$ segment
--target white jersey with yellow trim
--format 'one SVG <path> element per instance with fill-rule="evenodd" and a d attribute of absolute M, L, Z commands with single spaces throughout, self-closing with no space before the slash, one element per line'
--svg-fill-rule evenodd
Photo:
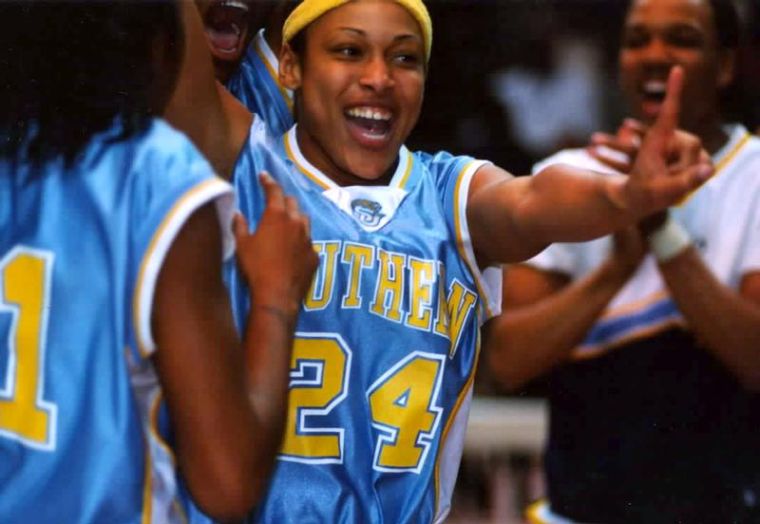
<path fill-rule="evenodd" d="M 713 178 L 671 211 L 672 217 L 688 231 L 706 264 L 720 281 L 736 290 L 743 275 L 750 271 L 760 271 L 760 154 L 760 139 L 753 137 L 740 124 L 727 127 L 729 141 L 712 157 L 717 169 Z M 652 336 L 671 328 L 684 325 L 684 320 L 668 293 L 653 256 L 648 255 L 634 275 L 614 298 L 584 341 L 573 353 L 576 358 L 592 357 L 627 343 Z M 613 241 L 609 236 L 588 242 L 553 244 L 526 263 L 540 269 L 563 273 L 575 280 L 597 268 L 609 256 Z M 604 172 L 611 171 L 581 149 L 561 151 L 536 165 L 534 172 L 554 163 L 563 163 Z"/>
<path fill-rule="evenodd" d="M 85 523 L 104 522 L 169 524 L 184 522 L 173 455 L 160 414 L 161 391 L 150 357 L 156 349 L 151 328 L 153 297 L 159 272 L 173 240 L 192 213 L 207 202 L 216 202 L 227 241 L 233 202 L 232 188 L 220 179 L 186 137 L 158 120 L 144 133 L 126 140 L 117 140 L 123 130 L 118 124 L 93 138 L 72 167 L 56 159 L 38 166 L 0 161 L 0 403 L 0 521 L 11 523 Z"/>
<path fill-rule="evenodd" d="M 481 272 L 477 267 L 469 234 L 465 209 L 470 179 L 483 162 L 444 153 L 430 155 L 401 148 L 397 167 L 388 186 L 339 187 L 304 158 L 295 139 L 295 126 L 283 138 L 268 137 L 263 123 L 256 118 L 251 131 L 250 142 L 240 158 L 233 177 L 241 211 L 254 227 L 265 206 L 256 174 L 266 169 L 311 218 L 311 235 L 321 262 L 311 289 L 302 306 L 292 360 L 289 408 L 283 443 L 267 495 L 253 518 L 254 522 L 395 523 L 441 522 L 446 516 L 461 455 L 479 349 L 479 326 L 500 308 L 500 272 L 494 269 Z M 228 278 L 239 324 L 248 311 L 248 295 L 238 274 Z"/>
<path fill-rule="evenodd" d="M 544 460 L 550 515 L 576 522 L 657 523 L 688 522 L 757 522 L 760 517 L 760 470 L 757 432 L 760 397 L 745 390 L 729 370 L 695 339 L 670 295 L 650 254 L 612 302 L 575 352 L 573 360 L 553 369 L 548 382 L 550 428 Z M 736 290 L 743 275 L 760 270 L 760 139 L 750 136 L 742 126 L 730 126 L 728 143 L 713 157 L 718 173 L 671 212 L 674 218 L 689 232 L 707 268 L 724 284 Z M 612 239 L 607 238 L 583 244 L 553 245 L 529 262 L 536 267 L 565 273 L 575 279 L 594 269 L 608 256 Z M 603 169 L 584 152 L 576 150 L 559 153 L 547 161 Z"/>

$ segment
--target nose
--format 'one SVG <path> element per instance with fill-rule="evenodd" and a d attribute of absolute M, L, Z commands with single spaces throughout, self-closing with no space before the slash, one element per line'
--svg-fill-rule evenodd
<path fill-rule="evenodd" d="M 659 37 L 653 37 L 642 50 L 644 59 L 651 63 L 662 64 L 671 64 L 675 61 L 669 44 Z"/>
<path fill-rule="evenodd" d="M 389 65 L 383 56 L 371 56 L 365 63 L 361 73 L 360 82 L 362 86 L 375 91 L 383 91 L 393 86 L 394 82 Z"/>

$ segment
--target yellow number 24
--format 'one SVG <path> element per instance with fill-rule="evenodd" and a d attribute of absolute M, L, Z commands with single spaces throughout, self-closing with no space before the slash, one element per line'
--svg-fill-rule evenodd
<path fill-rule="evenodd" d="M 346 398 L 350 384 L 349 376 L 351 367 L 352 352 L 340 335 L 298 333 L 292 354 L 289 406 L 284 438 L 279 459 L 312 464 L 343 463 L 345 428 L 339 426 L 327 427 L 319 425 L 319 417 L 328 414 Z M 419 472 L 424 464 L 443 409 L 436 405 L 446 356 L 423 352 L 414 352 L 399 361 L 374 382 L 366 393 L 373 426 L 379 433 L 375 445 L 374 468 L 381 471 L 398 472 L 402 471 Z"/>

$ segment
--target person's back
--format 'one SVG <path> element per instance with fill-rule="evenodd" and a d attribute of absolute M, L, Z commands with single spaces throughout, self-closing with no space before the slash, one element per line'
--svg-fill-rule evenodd
<path fill-rule="evenodd" d="M 263 491 L 280 436 L 287 391 L 287 371 L 296 306 L 304 294 L 316 261 L 304 218 L 271 181 L 262 181 L 267 197 L 266 216 L 255 234 L 249 234 L 244 219 L 236 220 L 234 231 L 238 260 L 257 301 L 265 301 L 268 309 L 251 311 L 243 344 L 236 334 L 222 276 L 222 258 L 232 254 L 232 191 L 185 136 L 157 118 L 173 89 L 183 41 L 177 5 L 172 0 L 138 3 L 116 0 L 100 3 L 85 2 L 49 3 L 11 2 L 0 4 L 0 19 L 9 22 L 10 45 L 0 45 L 0 278 L 0 521 L 13 523 L 78 522 L 170 523 L 186 521 L 180 475 L 194 502 L 220 521 L 243 517 Z"/>
<path fill-rule="evenodd" d="M 3 398 L 0 402 L 0 513 L 21 522 L 62 520 L 140 522 L 144 515 L 162 515 L 170 521 L 179 517 L 174 506 L 175 483 L 172 453 L 166 448 L 156 411 L 160 397 L 158 380 L 147 360 L 150 345 L 149 307 L 161 263 L 173 235 L 184 220 L 199 204 L 229 190 L 221 180 L 209 177 L 209 167 L 184 137 L 158 120 L 145 133 L 125 141 L 112 142 L 120 130 L 118 125 L 94 138 L 70 168 L 59 158 L 37 165 L 7 161 L 0 163 L 0 177 L 7 190 L 2 192 L 0 230 L 8 232 L 0 240 L 0 305 L 0 340 L 10 341 L 2 353 Z"/>

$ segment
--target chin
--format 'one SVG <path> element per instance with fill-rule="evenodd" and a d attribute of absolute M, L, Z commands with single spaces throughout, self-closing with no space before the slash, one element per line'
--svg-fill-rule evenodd
<path fill-rule="evenodd" d="M 354 161 L 349 163 L 349 172 L 355 177 L 368 182 L 382 181 L 393 170 L 398 154 L 397 150 L 395 154 L 389 159 L 387 155 L 380 157 L 373 153 L 362 152 L 360 157 Z"/>

